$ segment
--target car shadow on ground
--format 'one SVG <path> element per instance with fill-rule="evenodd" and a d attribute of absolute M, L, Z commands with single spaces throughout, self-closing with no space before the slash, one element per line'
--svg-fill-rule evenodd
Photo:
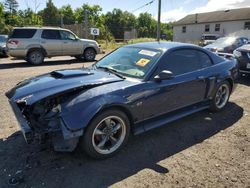
<path fill-rule="evenodd" d="M 0 139 L 0 169 L 2 169 L 0 173 L 0 187 L 5 187 L 10 176 L 20 169 L 24 175 L 24 182 L 21 184 L 26 187 L 84 187 L 107 187 L 119 182 L 147 168 L 155 171 L 159 173 L 167 173 L 172 170 L 157 164 L 157 163 L 190 147 L 202 142 L 221 131 L 233 126 L 243 115 L 243 108 L 234 103 L 229 103 L 227 107 L 222 112 L 216 113 L 211 113 L 206 110 L 192 115 L 162 127 L 140 135 L 130 137 L 129 142 L 125 148 L 118 154 L 111 158 L 103 160 L 94 160 L 89 158 L 78 149 L 72 153 L 56 153 L 50 148 L 44 145 L 26 145 L 20 132 L 16 132 L 5 140 Z"/>
<path fill-rule="evenodd" d="M 28 63 L 25 61 L 21 61 L 15 62 L 17 61 L 11 62 L 7 61 L 7 63 L 4 62 L 4 60 L 0 60 L 4 63 L 0 63 L 0 70 L 3 69 L 19 68 L 23 68 L 36 67 L 38 68 L 42 66 L 54 66 L 58 65 L 73 64 L 77 64 L 90 63 L 94 63 L 92 62 L 88 62 L 80 61 L 76 59 L 68 59 L 66 60 L 45 60 L 45 62 L 40 65 L 32 65 Z"/>

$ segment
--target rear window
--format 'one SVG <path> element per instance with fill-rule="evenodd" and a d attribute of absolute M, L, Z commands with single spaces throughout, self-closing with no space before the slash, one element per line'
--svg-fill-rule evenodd
<path fill-rule="evenodd" d="M 32 38 L 36 32 L 36 29 L 14 29 L 10 35 L 10 38 Z"/>

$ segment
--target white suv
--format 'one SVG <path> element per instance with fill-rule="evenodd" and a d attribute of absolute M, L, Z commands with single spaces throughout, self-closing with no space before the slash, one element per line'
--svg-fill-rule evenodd
<path fill-rule="evenodd" d="M 64 56 L 73 56 L 80 60 L 93 61 L 98 53 L 101 53 L 101 49 L 99 44 L 93 40 L 81 39 L 77 37 L 74 33 L 68 30 L 60 28 L 44 27 L 21 27 L 17 28 L 14 28 L 12 32 L 9 37 L 7 44 L 7 49 L 10 56 L 26 59 L 30 64 L 38 65 L 43 62 L 45 57 Z"/>

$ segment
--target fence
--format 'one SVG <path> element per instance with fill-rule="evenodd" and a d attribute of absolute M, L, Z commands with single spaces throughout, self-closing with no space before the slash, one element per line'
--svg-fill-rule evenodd
<path fill-rule="evenodd" d="M 86 28 L 84 25 L 84 23 L 80 23 L 80 24 L 63 25 L 63 28 L 68 29 L 75 33 L 78 37 L 83 38 L 90 39 L 94 39 L 94 38 L 90 33 L 90 29 L 91 27 Z M 132 31 L 125 31 L 124 33 L 124 37 L 122 38 L 115 38 L 115 41 L 118 42 L 122 42 L 127 41 L 133 39 L 137 39 L 137 30 L 135 29 L 130 30 Z M 106 38 L 101 38 L 104 40 L 106 40 Z M 100 37 L 96 37 L 99 38 L 100 40 Z"/>

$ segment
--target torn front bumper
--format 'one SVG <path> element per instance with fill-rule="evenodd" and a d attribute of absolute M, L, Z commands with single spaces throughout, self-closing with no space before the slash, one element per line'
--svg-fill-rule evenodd
<path fill-rule="evenodd" d="M 18 106 L 14 101 L 10 100 L 9 101 L 9 102 L 15 115 L 22 133 L 25 140 L 28 144 L 30 144 L 35 141 L 39 140 L 39 143 L 43 143 L 49 141 L 47 140 L 51 140 L 55 151 L 68 152 L 69 152 L 73 151 L 76 147 L 78 143 L 80 137 L 83 133 L 83 130 L 73 131 L 69 130 L 66 125 L 62 118 L 59 118 L 58 121 L 53 121 L 55 122 L 53 123 L 58 122 L 60 129 L 56 129 L 52 130 L 52 129 L 45 134 L 40 133 L 36 133 L 30 126 L 29 123 L 24 116 Z"/>
<path fill-rule="evenodd" d="M 25 140 L 29 145 L 34 139 L 34 134 L 32 130 L 27 121 L 20 110 L 16 103 L 11 100 L 9 100 L 9 102 L 11 106 L 17 120 L 22 133 L 23 133 L 23 135 L 25 139 Z"/>

